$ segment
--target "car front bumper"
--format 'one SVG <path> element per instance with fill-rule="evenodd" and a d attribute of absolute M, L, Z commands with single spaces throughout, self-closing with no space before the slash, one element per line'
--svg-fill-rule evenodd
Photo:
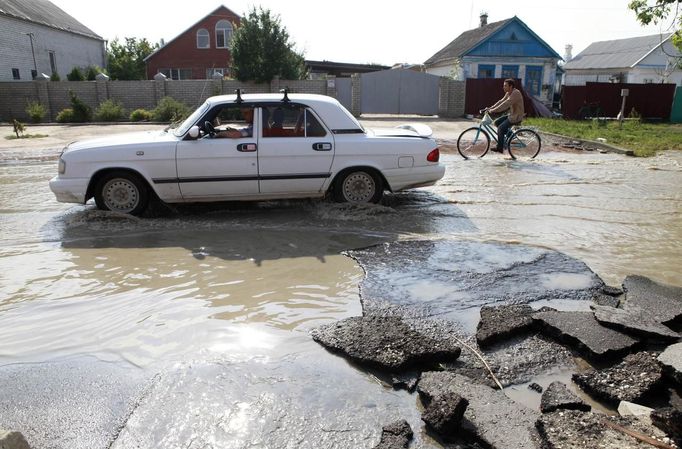
<path fill-rule="evenodd" d="M 89 180 L 88 178 L 70 178 L 66 179 L 56 176 L 49 181 L 50 188 L 56 197 L 57 201 L 68 203 L 85 203 L 85 198 Z"/>

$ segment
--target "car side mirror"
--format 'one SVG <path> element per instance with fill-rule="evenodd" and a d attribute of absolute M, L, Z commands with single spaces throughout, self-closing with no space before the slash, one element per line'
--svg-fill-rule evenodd
<path fill-rule="evenodd" d="M 200 133 L 199 127 L 195 125 L 189 129 L 188 135 L 192 138 L 195 139 L 199 137 Z"/>

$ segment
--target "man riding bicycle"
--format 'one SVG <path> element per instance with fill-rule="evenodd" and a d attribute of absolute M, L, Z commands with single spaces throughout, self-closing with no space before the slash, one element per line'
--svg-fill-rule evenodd
<path fill-rule="evenodd" d="M 486 108 L 483 110 L 492 113 L 506 111 L 510 109 L 510 113 L 497 118 L 494 122 L 497 127 L 497 148 L 491 151 L 502 152 L 506 134 L 513 125 L 517 125 L 521 123 L 525 114 L 523 98 L 521 92 L 515 88 L 515 81 L 512 79 L 506 79 L 503 85 L 503 89 L 505 93 L 504 97 L 492 106 Z"/>

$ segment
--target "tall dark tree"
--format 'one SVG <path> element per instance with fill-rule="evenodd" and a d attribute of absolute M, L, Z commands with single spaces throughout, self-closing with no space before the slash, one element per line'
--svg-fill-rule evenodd
<path fill-rule="evenodd" d="M 682 51 L 682 18 L 680 8 L 682 0 L 631 0 L 628 6 L 637 15 L 637 19 L 641 24 L 646 25 L 651 23 L 656 24 L 660 23 L 666 20 L 670 20 L 670 30 L 673 34 L 672 41 L 676 48 Z"/>
<path fill-rule="evenodd" d="M 254 7 L 241 21 L 240 26 L 235 30 L 231 46 L 233 75 L 241 81 L 254 81 L 260 83 L 269 83 L 274 77 L 278 76 L 283 79 L 302 79 L 305 75 L 305 67 L 303 54 L 296 52 L 293 45 L 289 40 L 289 35 L 286 29 L 282 24 L 278 15 L 273 15 L 268 9 Z"/>
<path fill-rule="evenodd" d="M 108 65 L 108 71 L 112 80 L 139 80 L 146 79 L 145 66 L 144 59 L 150 54 L 158 48 L 158 44 L 152 44 L 144 38 L 139 40 L 136 38 L 125 38 L 125 44 L 121 44 L 117 38 L 111 42 L 107 51 Z"/>

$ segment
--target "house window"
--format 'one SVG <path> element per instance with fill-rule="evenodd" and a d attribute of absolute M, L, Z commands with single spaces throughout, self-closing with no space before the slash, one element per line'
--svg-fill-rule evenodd
<path fill-rule="evenodd" d="M 13 80 L 20 80 L 20 74 L 19 69 L 15 68 L 12 68 L 12 72 Z"/>
<path fill-rule="evenodd" d="M 502 69 L 501 77 L 505 79 L 511 78 L 512 79 L 517 79 L 518 77 L 519 66 L 517 65 L 504 65 L 503 64 Z"/>
<path fill-rule="evenodd" d="M 34 69 L 32 69 L 31 72 L 31 76 L 33 80 L 35 80 L 37 76 L 37 71 Z"/>
<path fill-rule="evenodd" d="M 493 65 L 486 65 L 480 64 L 478 67 L 478 78 L 494 78 L 495 76 L 495 66 Z"/>
<path fill-rule="evenodd" d="M 539 96 L 541 93 L 542 71 L 543 70 L 542 66 L 526 66 L 526 73 L 524 86 L 527 92 L 529 92 L 534 95 Z"/>
<path fill-rule="evenodd" d="M 184 80 L 192 78 L 192 69 L 172 68 L 164 68 L 159 70 L 159 72 L 165 75 L 168 79 L 177 80 Z"/>
<path fill-rule="evenodd" d="M 230 22 L 226 20 L 222 20 L 217 23 L 215 28 L 216 34 L 216 48 L 228 48 L 232 37 L 233 30 L 232 26 Z"/>
<path fill-rule="evenodd" d="M 53 51 L 48 51 L 50 64 L 51 70 L 51 74 L 53 75 L 58 72 L 57 71 L 56 59 L 55 52 Z"/>
<path fill-rule="evenodd" d="M 209 79 L 213 78 L 214 73 L 218 73 L 222 75 L 223 76 L 229 76 L 230 72 L 230 68 L 208 68 L 210 69 L 206 69 L 206 79 Z"/>
<path fill-rule="evenodd" d="M 210 43 L 209 34 L 208 30 L 204 29 L 201 29 L 197 31 L 197 48 L 210 48 Z"/>

